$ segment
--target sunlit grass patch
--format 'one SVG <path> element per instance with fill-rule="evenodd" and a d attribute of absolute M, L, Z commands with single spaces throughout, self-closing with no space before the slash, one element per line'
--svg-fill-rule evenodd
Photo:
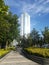
<path fill-rule="evenodd" d="M 49 49 L 45 48 L 36 48 L 31 47 L 23 49 L 29 53 L 29 54 L 33 54 L 37 56 L 48 58 L 49 58 Z"/>
<path fill-rule="evenodd" d="M 10 50 L 8 50 L 0 49 L 0 57 L 1 57 L 8 53 Z"/>

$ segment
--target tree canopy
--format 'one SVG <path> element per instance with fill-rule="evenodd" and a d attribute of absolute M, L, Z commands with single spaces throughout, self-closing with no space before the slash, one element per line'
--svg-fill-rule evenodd
<path fill-rule="evenodd" d="M 15 13 L 14 16 L 11 12 L 8 12 L 8 7 L 7 4 L 6 6 L 3 0 L 0 0 L 0 46 L 3 47 L 4 46 L 5 47 L 7 43 L 10 44 L 10 43 L 13 39 L 17 39 L 17 38 L 19 34 L 19 30 L 18 17 Z M 7 11 L 8 13 L 7 15 Z"/>
<path fill-rule="evenodd" d="M 44 27 L 46 28 L 42 31 L 42 34 L 44 38 L 44 43 L 49 43 L 49 28 L 48 27 Z"/>

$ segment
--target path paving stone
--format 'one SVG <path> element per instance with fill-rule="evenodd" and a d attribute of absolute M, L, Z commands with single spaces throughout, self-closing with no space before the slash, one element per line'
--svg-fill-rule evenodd
<path fill-rule="evenodd" d="M 0 65 L 39 65 L 39 64 L 32 61 L 26 58 L 18 52 L 11 51 L 11 52 L 4 57 L 0 62 Z"/>

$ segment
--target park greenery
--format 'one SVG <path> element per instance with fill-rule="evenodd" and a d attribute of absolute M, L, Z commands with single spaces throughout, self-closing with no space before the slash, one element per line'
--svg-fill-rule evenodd
<path fill-rule="evenodd" d="M 18 20 L 18 16 L 14 14 L 14 16 L 11 12 L 10 13 L 8 9 L 10 8 L 6 5 L 5 6 L 4 0 L 0 0 L 0 48 L 8 48 L 6 47 L 10 45 L 10 43 L 14 40 L 12 39 L 17 39 L 19 35 L 19 27 Z"/>
<path fill-rule="evenodd" d="M 30 46 L 37 47 L 42 47 L 42 45 L 47 44 L 49 44 L 49 28 L 47 27 L 46 26 L 42 32 L 41 30 L 41 35 L 34 27 L 32 31 L 28 36 L 28 37 L 27 39 L 24 35 L 23 38 L 21 39 L 22 43 L 23 44 L 21 44 L 23 48 L 30 47 Z"/>
<path fill-rule="evenodd" d="M 0 58 L 1 58 L 9 52 L 10 52 L 10 50 L 0 49 Z"/>
<path fill-rule="evenodd" d="M 40 57 L 49 58 L 49 49 L 45 48 L 36 48 L 31 47 L 23 49 L 29 54 L 34 55 Z"/>
<path fill-rule="evenodd" d="M 14 51 L 15 51 L 15 47 L 11 47 L 13 46 L 9 47 L 6 49 L 0 49 L 0 58 L 4 57 L 6 54 L 13 50 Z"/>
<path fill-rule="evenodd" d="M 22 47 L 25 52 L 30 55 L 32 55 L 36 57 L 36 56 L 39 57 L 45 58 L 49 58 L 49 47 L 48 45 L 48 47 L 41 47 L 44 45 L 48 44 L 49 45 L 49 29 L 48 27 L 45 27 L 43 31 L 42 30 L 40 35 L 39 32 L 34 28 L 28 37 L 27 39 L 25 36 L 22 38 Z"/>
<path fill-rule="evenodd" d="M 35 54 L 43 56 L 43 57 L 47 57 L 48 56 L 49 57 L 49 52 L 48 51 L 49 51 L 49 49 L 42 49 L 42 48 L 32 48 L 32 47 L 42 47 L 42 45 L 44 45 L 44 44 L 49 44 L 49 28 L 48 27 L 45 27 L 43 31 L 41 31 L 41 34 L 34 27 L 30 34 L 29 33 L 27 38 L 25 36 L 22 37 L 19 34 L 20 31 L 19 31 L 19 26 L 20 26 L 18 22 L 18 16 L 16 14 L 13 15 L 11 12 L 9 12 L 9 7 L 7 5 L 5 5 L 4 0 L 0 0 L 0 48 L 1 50 L 0 50 L 0 56 L 2 56 L 3 53 L 3 55 L 10 51 L 9 50 L 7 50 L 7 47 L 10 47 L 11 46 L 11 43 L 15 38 L 17 41 L 19 41 L 19 45 L 22 46 L 23 48 L 25 48 L 26 51 L 30 53 L 34 53 Z M 2 48 L 5 48 L 2 50 Z M 22 42 L 20 43 L 20 41 Z M 30 48 L 31 47 L 31 48 Z M 6 50 L 5 50 L 6 49 Z"/>

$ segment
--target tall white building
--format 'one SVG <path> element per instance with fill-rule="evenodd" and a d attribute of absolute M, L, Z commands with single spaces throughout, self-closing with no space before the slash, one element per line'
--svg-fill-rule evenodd
<path fill-rule="evenodd" d="M 20 35 L 23 36 L 23 35 L 27 36 L 30 32 L 30 17 L 28 13 L 25 13 L 21 14 L 21 15 L 19 19 L 20 25 Z"/>

